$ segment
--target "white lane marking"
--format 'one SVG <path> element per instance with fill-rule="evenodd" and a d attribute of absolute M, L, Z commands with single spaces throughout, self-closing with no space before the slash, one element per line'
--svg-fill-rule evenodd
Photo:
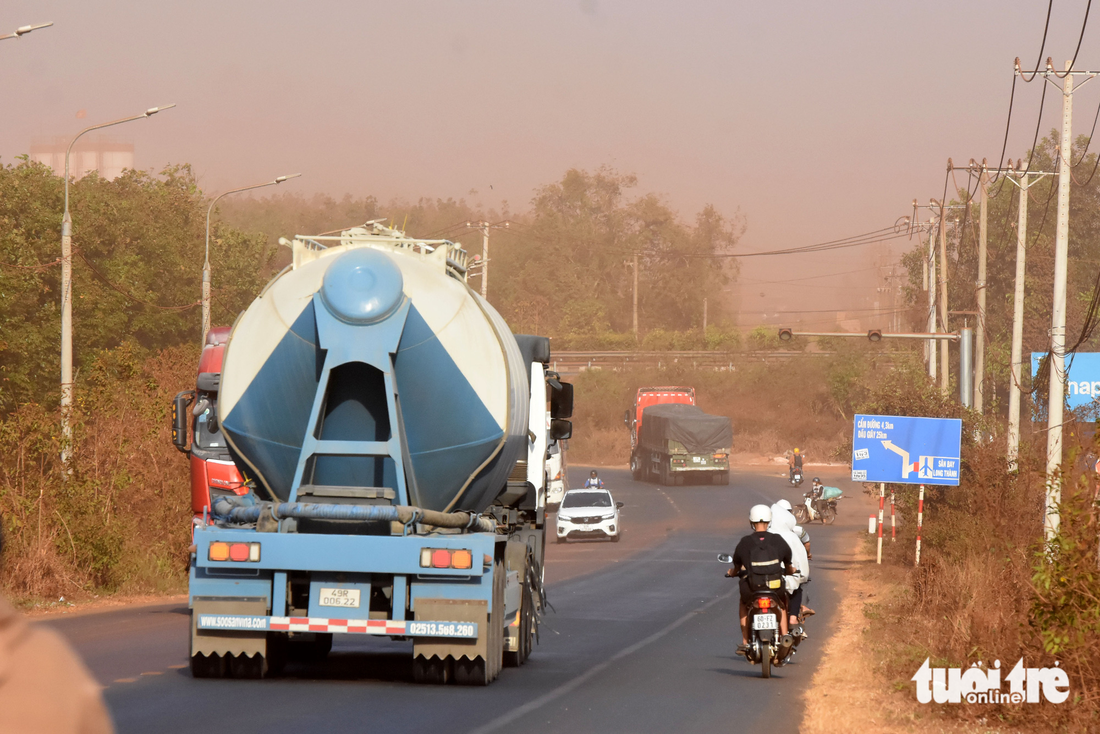
<path fill-rule="evenodd" d="M 476 729 L 472 730 L 470 734 L 485 734 L 499 729 L 519 719 L 570 692 L 609 667 L 615 662 L 640 650 L 665 636 L 717 603 L 730 598 L 739 589 L 735 589 L 706 603 L 682 616 L 666 627 L 617 653 L 605 661 L 594 666 L 580 675 L 526 704 L 522 705 Z"/>
<path fill-rule="evenodd" d="M 657 490 L 671 505 L 677 514 L 682 514 L 680 509 L 671 497 L 665 493 L 662 489 L 658 487 Z"/>

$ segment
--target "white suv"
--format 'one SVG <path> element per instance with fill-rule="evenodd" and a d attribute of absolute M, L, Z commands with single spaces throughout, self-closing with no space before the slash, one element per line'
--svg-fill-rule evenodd
<path fill-rule="evenodd" d="M 605 537 L 617 543 L 620 536 L 620 521 L 619 510 L 624 503 L 614 501 L 609 491 L 605 489 L 573 489 L 565 493 L 557 514 L 556 527 L 557 542 L 561 543 L 572 537 Z"/>

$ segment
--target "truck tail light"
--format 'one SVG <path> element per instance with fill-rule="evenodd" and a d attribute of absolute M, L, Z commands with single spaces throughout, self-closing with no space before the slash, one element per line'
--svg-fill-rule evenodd
<path fill-rule="evenodd" d="M 714 459 L 721 460 L 728 458 L 728 455 L 725 453 L 714 453 L 713 456 Z"/>
<path fill-rule="evenodd" d="M 447 568 L 462 569 L 472 569 L 472 554 L 470 550 L 462 549 L 455 550 L 447 549 L 435 549 L 425 548 L 420 551 L 420 567 L 443 569 Z"/>
<path fill-rule="evenodd" d="M 210 544 L 208 550 L 208 560 L 218 562 L 226 561 L 239 562 L 259 562 L 261 557 L 260 543 L 231 543 L 218 541 Z"/>

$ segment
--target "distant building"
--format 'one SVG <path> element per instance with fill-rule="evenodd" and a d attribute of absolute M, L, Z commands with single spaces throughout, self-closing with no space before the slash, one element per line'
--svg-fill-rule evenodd
<path fill-rule="evenodd" d="M 134 169 L 134 144 L 124 143 L 101 137 L 102 138 L 81 139 L 73 148 L 70 158 L 70 175 L 76 180 L 94 171 L 103 179 L 112 180 L 119 177 L 125 169 Z M 30 149 L 30 160 L 48 165 L 58 176 L 63 176 L 65 168 L 65 155 L 70 139 L 56 138 L 32 143 Z"/>

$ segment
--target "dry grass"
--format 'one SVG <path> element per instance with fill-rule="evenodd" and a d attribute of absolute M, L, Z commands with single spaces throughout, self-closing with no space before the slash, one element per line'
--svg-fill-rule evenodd
<path fill-rule="evenodd" d="M 855 557 L 859 564 L 845 572 L 840 605 L 834 628 L 822 651 L 822 659 L 805 696 L 805 708 L 800 730 L 804 734 L 846 734 L 857 729 L 885 734 L 1005 732 L 1009 730 L 980 721 L 963 721 L 947 718 L 916 702 L 911 681 L 891 679 L 880 659 L 892 649 L 872 625 L 880 605 L 901 603 L 905 595 L 905 586 L 896 583 L 895 569 L 874 566 L 867 542 L 861 539 L 856 546 Z"/>
<path fill-rule="evenodd" d="M 63 481 L 59 458 L 59 415 L 35 404 L 25 405 L 0 422 L 0 512 L 5 538 L 1 583 L 7 595 L 27 603 L 44 599 L 89 597 L 100 592 L 161 593 L 181 591 L 186 581 L 184 563 L 189 537 L 189 481 L 186 461 L 170 443 L 170 398 L 193 382 L 198 350 L 181 347 L 148 357 L 127 346 L 102 354 L 76 386 L 72 475 Z"/>

